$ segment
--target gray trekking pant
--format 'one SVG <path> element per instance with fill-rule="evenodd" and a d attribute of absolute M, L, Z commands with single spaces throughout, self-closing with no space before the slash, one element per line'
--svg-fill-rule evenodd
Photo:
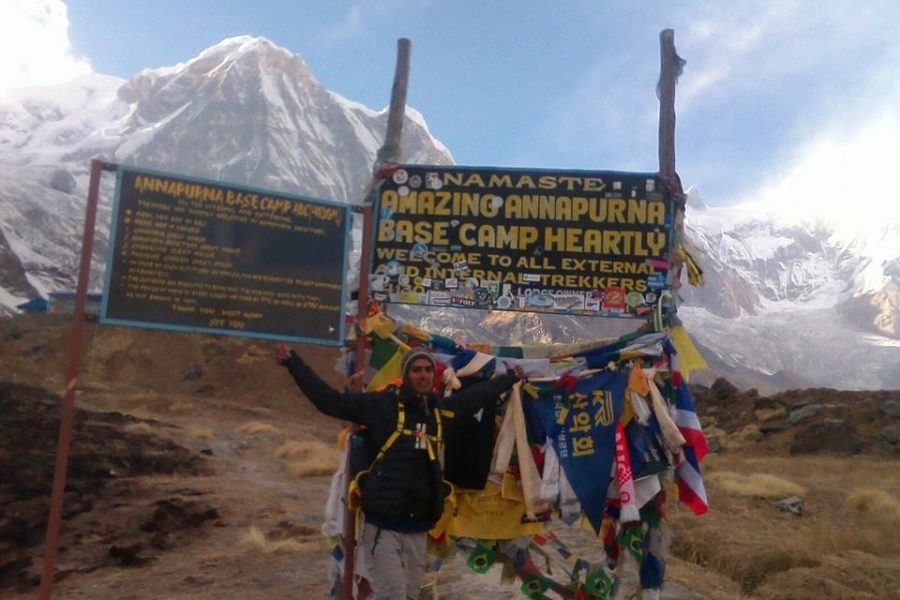
<path fill-rule="evenodd" d="M 363 527 L 361 543 L 362 559 L 365 563 L 365 575 L 370 581 L 374 595 L 374 600 L 387 600 L 418 599 L 426 566 L 427 532 L 415 533 L 405 533 L 384 529 L 365 523 Z"/>

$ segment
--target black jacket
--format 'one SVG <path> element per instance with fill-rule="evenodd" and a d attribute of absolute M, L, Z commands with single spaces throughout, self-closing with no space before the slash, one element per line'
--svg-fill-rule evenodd
<path fill-rule="evenodd" d="M 339 392 L 325 382 L 292 351 L 285 364 L 299 387 L 315 406 L 324 414 L 366 426 L 373 448 L 380 449 L 397 427 L 399 402 L 403 403 L 405 411 L 404 429 L 416 430 L 416 424 L 423 424 L 428 435 L 435 436 L 437 432 L 435 408 L 446 409 L 441 415 L 442 421 L 471 416 L 483 407 L 496 403 L 501 394 L 511 388 L 518 378 L 511 373 L 474 385 L 443 400 L 431 394 L 426 398 L 417 397 L 403 384 L 399 389 L 376 392 Z M 362 507 L 368 521 L 385 528 L 403 531 L 426 531 L 441 517 L 446 494 L 439 461 L 430 459 L 426 448 L 418 447 L 414 436 L 401 435 L 367 475 L 362 486 Z"/>

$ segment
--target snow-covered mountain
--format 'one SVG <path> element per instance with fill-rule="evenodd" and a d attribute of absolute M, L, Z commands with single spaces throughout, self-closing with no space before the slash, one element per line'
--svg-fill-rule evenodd
<path fill-rule="evenodd" d="M 61 86 L 21 89 L 0 97 L 0 275 L 0 313 L 37 294 L 74 288 L 90 159 L 98 157 L 108 161 L 347 202 L 358 202 L 364 194 L 374 158 L 383 138 L 387 116 L 328 92 L 316 81 L 302 59 L 262 38 L 238 37 L 225 40 L 184 64 L 145 71 L 129 80 L 97 75 L 83 76 Z M 750 382 L 765 381 L 778 388 L 796 380 L 843 388 L 899 388 L 900 379 L 900 223 L 887 221 L 865 231 L 824 223 L 810 224 L 752 207 L 706 208 L 695 191 L 690 194 L 686 232 L 699 250 L 707 281 L 703 288 L 682 287 L 680 316 L 719 372 L 747 374 Z M 634 327 L 633 321 L 606 320 L 578 321 L 565 317 L 467 311 L 437 311 L 395 306 L 391 312 L 433 330 L 460 336 L 477 329 L 480 337 L 511 342 L 563 341 L 618 334 Z M 452 164 L 450 152 L 430 134 L 422 116 L 408 108 L 402 141 L 407 162 Z M 99 282 L 107 245 L 113 177 L 106 177 L 102 191 L 93 274 Z"/>
<path fill-rule="evenodd" d="M 816 384 L 842 388 L 900 388 L 900 219 L 895 218 L 896 213 L 876 214 L 862 225 L 801 218 L 755 204 L 721 208 L 706 207 L 695 190 L 690 190 L 685 232 L 701 253 L 707 284 L 701 288 L 681 288 L 685 303 L 678 313 L 698 341 L 723 365 L 733 368 L 748 368 L 765 374 L 798 375 Z"/>
<path fill-rule="evenodd" d="M 97 157 L 111 162 L 346 202 L 361 201 L 369 182 L 372 165 L 386 128 L 387 111 L 376 112 L 328 91 L 317 82 L 302 59 L 264 39 L 247 37 L 229 38 L 182 65 L 145 71 L 129 80 L 88 74 L 63 85 L 16 90 L 0 99 L 0 175 L 5 183 L 0 192 L 0 311 L 39 293 L 74 287 L 90 160 Z M 450 152 L 431 136 L 421 115 L 408 107 L 401 141 L 409 161 L 436 164 L 452 164 Z M 106 250 L 113 182 L 111 177 L 104 179 L 94 263 L 102 266 Z"/>

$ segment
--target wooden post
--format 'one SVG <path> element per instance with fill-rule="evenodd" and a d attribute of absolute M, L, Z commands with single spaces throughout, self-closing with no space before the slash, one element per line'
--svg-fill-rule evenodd
<path fill-rule="evenodd" d="M 400 38 L 398 42 L 397 59 L 391 97 L 385 141 L 376 156 L 375 171 L 384 162 L 392 161 L 399 162 L 402 156 L 401 141 L 402 126 L 405 110 L 408 84 L 411 42 L 407 38 Z M 357 322 L 361 331 L 364 326 L 367 315 L 369 287 L 368 275 L 371 265 L 371 256 L 373 221 L 373 210 L 374 198 L 367 198 L 363 211 L 363 224 L 358 295 L 358 311 Z M 362 369 L 365 362 L 365 341 L 363 336 L 359 334 L 356 349 L 356 369 Z"/>
<path fill-rule="evenodd" d="M 666 29 L 660 32 L 660 77 L 657 91 L 660 103 L 658 148 L 659 154 L 659 174 L 670 194 L 674 195 L 676 199 L 674 207 L 673 236 L 676 244 L 683 235 L 684 197 L 676 170 L 675 133 L 676 118 L 675 109 L 675 98 L 676 84 L 684 63 L 675 50 L 673 29 Z M 669 312 L 673 307 L 665 302 L 679 286 L 682 264 L 673 251 L 670 257 L 670 267 L 666 280 L 667 289 L 661 295 L 653 318 L 654 330 L 661 331 L 668 327 Z"/>
<path fill-rule="evenodd" d="M 402 159 L 401 138 L 402 128 L 405 112 L 409 75 L 411 43 L 409 39 L 399 38 L 397 44 L 397 58 L 388 117 L 388 121 L 384 144 L 378 152 L 376 162 L 393 161 L 398 162 Z"/>
<path fill-rule="evenodd" d="M 52 593 L 67 472 L 67 467 L 73 427 L 75 407 L 75 391 L 80 368 L 87 289 L 89 281 L 101 172 L 115 167 L 96 159 L 91 161 L 91 171 L 82 243 L 81 255 L 72 326 L 68 344 L 65 394 L 61 403 L 59 436 L 50 510 L 45 540 L 41 581 L 38 596 L 40 600 L 48 600 Z"/>
<path fill-rule="evenodd" d="M 659 123 L 659 172 L 665 178 L 673 178 L 676 172 L 675 165 L 675 127 L 676 119 L 674 106 L 676 84 L 680 68 L 680 60 L 677 56 L 674 44 L 674 31 L 669 28 L 660 32 L 661 70 L 658 91 L 660 104 Z"/>
<path fill-rule="evenodd" d="M 402 157 L 401 138 L 408 86 L 411 43 L 409 39 L 402 38 L 397 41 L 397 58 L 384 144 L 379 150 L 376 156 L 375 171 L 385 162 L 399 162 Z M 365 337 L 363 332 L 368 312 L 369 281 L 368 276 L 371 265 L 371 258 L 374 209 L 374 198 L 367 198 L 363 211 L 363 225 L 358 294 L 358 310 L 357 321 L 359 329 L 355 354 L 357 370 L 365 368 Z M 353 598 L 355 535 L 355 515 L 347 503 L 345 512 L 344 531 L 344 566 L 341 596 L 342 600 L 349 600 Z M 349 464 L 350 447 L 348 443 L 347 459 Z"/>

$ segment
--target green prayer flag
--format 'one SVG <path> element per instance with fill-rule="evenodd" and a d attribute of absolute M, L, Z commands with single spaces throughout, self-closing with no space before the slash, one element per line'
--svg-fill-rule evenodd
<path fill-rule="evenodd" d="M 642 526 L 627 526 L 623 527 L 618 536 L 618 543 L 633 556 L 638 563 L 641 563 L 643 556 L 643 533 Z"/>
<path fill-rule="evenodd" d="M 486 573 L 497 560 L 497 553 L 495 549 L 491 547 L 487 547 L 479 543 L 469 556 L 466 563 L 468 567 L 477 573 L 482 574 Z"/>
<path fill-rule="evenodd" d="M 613 587 L 613 581 L 606 573 L 604 569 L 601 567 L 590 573 L 585 583 L 585 590 L 594 597 L 602 599 L 607 598 L 612 591 Z"/>
<path fill-rule="evenodd" d="M 528 575 L 524 580 L 520 590 L 529 598 L 537 600 L 542 600 L 544 594 L 550 587 L 550 581 L 536 575 Z"/>

